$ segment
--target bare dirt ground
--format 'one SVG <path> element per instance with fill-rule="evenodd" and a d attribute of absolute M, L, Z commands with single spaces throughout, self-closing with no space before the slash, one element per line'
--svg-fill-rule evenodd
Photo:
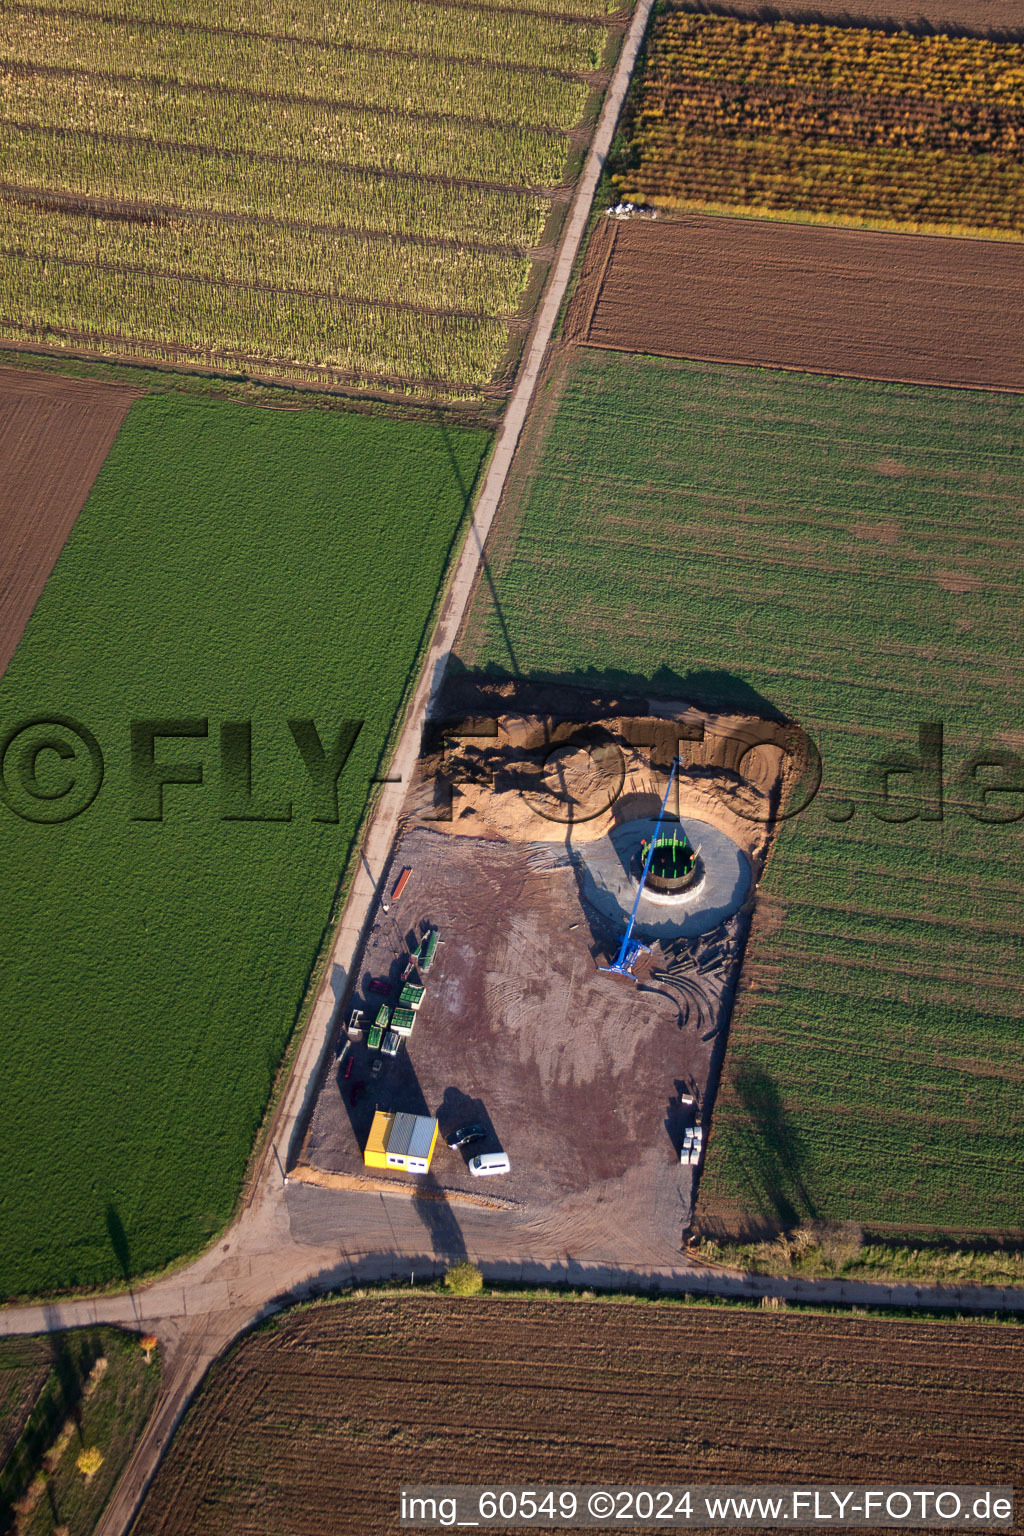
<path fill-rule="evenodd" d="M 173 1445 L 144 1506 L 134 1536 L 261 1536 L 282 1531 L 339 1535 L 399 1531 L 399 1491 L 410 1484 L 606 1484 L 891 1483 L 924 1488 L 965 1484 L 1007 1486 L 1018 1472 L 1024 1393 L 1024 1335 L 1009 1327 L 780 1315 L 689 1307 L 483 1299 L 474 1301 L 392 1295 L 346 1301 L 284 1318 L 274 1330 L 253 1334 L 212 1375 Z"/>
<path fill-rule="evenodd" d="M 424 923 L 438 924 L 442 938 L 412 1035 L 378 1080 L 370 1077 L 371 1055 L 363 1042 L 354 1045 L 355 1066 L 349 1079 L 335 1063 L 328 1068 L 302 1158 L 320 1170 L 361 1176 L 363 1147 L 375 1108 L 438 1115 L 442 1135 L 473 1121 L 487 1127 L 487 1142 L 458 1153 L 439 1143 L 428 1177 L 368 1170 L 376 1187 L 399 1184 L 495 1199 L 520 1221 L 569 1206 L 576 1221 L 587 1211 L 615 1212 L 630 1227 L 637 1200 L 651 1213 L 668 1196 L 666 1237 L 679 1246 L 689 1204 L 691 1176 L 677 1161 L 685 1118 L 678 1103 L 681 1086 L 707 1080 L 717 1032 L 683 1027 L 682 1009 L 669 990 L 640 992 L 632 983 L 597 972 L 592 931 L 581 908 L 574 874 L 556 845 L 515 845 L 496 839 L 450 838 L 432 829 L 414 828 L 399 841 L 393 868 L 412 867 L 408 889 L 387 915 L 379 914 L 363 957 L 357 1003 L 373 1013 L 382 999 L 366 989 L 370 979 L 395 976 Z M 482 1182 L 466 1170 L 469 1155 L 502 1147 L 509 1153 L 511 1175 Z"/>
<path fill-rule="evenodd" d="M 408 1190 L 440 1204 L 486 1201 L 515 1224 L 538 1220 L 589 1236 L 618 1230 L 624 1255 L 638 1239 L 678 1245 L 688 1221 L 694 1173 L 678 1163 L 684 1129 L 699 1114 L 708 1117 L 753 898 L 746 888 L 731 909 L 712 913 L 708 932 L 671 927 L 671 906 L 652 908 L 658 940 L 638 967 L 640 984 L 599 970 L 616 954 L 634 895 L 625 880 L 619 906 L 597 897 L 591 872 L 595 855 L 633 821 L 648 829 L 660 806 L 680 730 L 705 737 L 687 742 L 674 811 L 724 831 L 726 847 L 740 847 L 756 882 L 769 846 L 765 821 L 780 792 L 780 749 L 765 743 L 789 728 L 776 722 L 711 715 L 663 702 L 660 713 L 625 718 L 598 702 L 575 698 L 575 715 L 530 712 L 545 692 L 520 686 L 515 709 L 498 686 L 491 690 L 489 721 L 480 712 L 489 690 L 475 697 L 476 710 L 429 740 L 406 806 L 406 827 L 393 852 L 389 882 L 406 866 L 412 873 L 401 898 L 378 908 L 359 966 L 352 1002 L 372 1022 L 383 1002 L 396 1003 L 402 968 L 428 926 L 438 926 L 442 939 L 412 1035 L 377 1076 L 366 1039 L 348 1043 L 341 1018 L 294 1178 L 341 1189 Z M 375 1109 L 437 1115 L 443 1137 L 463 1124 L 480 1122 L 488 1139 L 463 1153 L 439 1143 L 429 1176 L 363 1168 L 362 1155 Z M 501 1148 L 511 1157 L 511 1175 L 482 1182 L 467 1171 L 470 1155 Z"/>
<path fill-rule="evenodd" d="M 693 214 L 676 219 L 601 221 L 594 232 L 566 324 L 566 339 L 590 345 L 716 362 L 762 365 L 915 383 L 1024 391 L 1024 350 L 1010 318 L 1024 310 L 1024 244 L 884 233 Z"/>
<path fill-rule="evenodd" d="M 5 670 L 132 401 L 144 391 L 0 366 L 0 677 Z"/>
<path fill-rule="evenodd" d="M 776 0 L 770 4 L 761 4 L 751 0 L 714 0 L 706 6 L 695 4 L 693 8 L 758 20 L 786 19 L 801 22 L 884 25 L 894 23 L 926 33 L 930 30 L 961 29 L 970 32 L 1021 35 L 1024 30 L 1024 21 L 1019 0 L 859 0 Z"/>
<path fill-rule="evenodd" d="M 796 751 L 799 739 L 785 723 L 737 715 L 712 714 L 671 701 L 638 701 L 630 714 L 621 702 L 591 700 L 566 688 L 561 707 L 544 711 L 539 703 L 559 691 L 526 685 L 480 688 L 476 710 L 435 730 L 428 741 L 409 800 L 409 813 L 454 834 L 500 836 L 511 841 L 566 840 L 579 844 L 603 839 L 627 822 L 657 815 L 666 788 L 668 767 L 678 752 L 683 761 L 668 809 L 673 816 L 697 816 L 717 826 L 742 847 L 759 870 L 767 847 L 766 827 L 780 791 L 780 766 L 787 746 Z M 478 714 L 481 702 L 490 709 L 486 717 Z"/>

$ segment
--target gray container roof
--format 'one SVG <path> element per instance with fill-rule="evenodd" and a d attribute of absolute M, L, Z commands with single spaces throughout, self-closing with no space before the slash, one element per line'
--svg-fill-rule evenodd
<path fill-rule="evenodd" d="M 417 1116 L 415 1122 L 412 1135 L 409 1145 L 408 1155 L 426 1160 L 429 1155 L 435 1132 L 436 1122 L 435 1118 L 424 1116 Z"/>
<path fill-rule="evenodd" d="M 404 1156 L 408 1154 L 410 1144 L 415 1128 L 417 1116 L 404 1112 L 400 1112 L 395 1115 L 394 1122 L 387 1143 L 387 1153 L 393 1155 Z"/>

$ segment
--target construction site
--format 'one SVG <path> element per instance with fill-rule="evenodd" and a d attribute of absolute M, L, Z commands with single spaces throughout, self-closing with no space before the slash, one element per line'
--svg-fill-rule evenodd
<path fill-rule="evenodd" d="M 771 826 L 790 781 L 804 771 L 800 733 L 787 724 L 744 716 L 711 715 L 672 701 L 600 700 L 505 687 L 474 701 L 491 707 L 453 715 L 430 729 L 351 989 L 337 1011 L 334 1043 L 292 1178 L 330 1187 L 398 1192 L 490 1206 L 523 1221 L 578 1219 L 584 1206 L 678 1244 L 688 1228 L 755 891 L 770 850 Z M 481 1181 L 473 1159 L 504 1152 L 503 1177 Z M 475 1132 L 468 1146 L 445 1143 L 466 1127 Z"/>

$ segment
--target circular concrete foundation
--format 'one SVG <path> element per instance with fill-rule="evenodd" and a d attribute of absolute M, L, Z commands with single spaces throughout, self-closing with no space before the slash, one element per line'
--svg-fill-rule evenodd
<path fill-rule="evenodd" d="M 752 870 L 746 855 L 732 839 L 713 825 L 691 817 L 681 817 L 678 823 L 699 857 L 698 875 L 685 889 L 671 893 L 654 892 L 645 887 L 637 913 L 635 935 L 642 940 L 665 939 L 699 934 L 714 929 L 744 903 L 752 885 Z M 570 844 L 580 871 L 583 897 L 597 912 L 618 926 L 625 926 L 638 889 L 637 860 L 641 842 L 651 837 L 657 824 L 651 819 L 637 819 L 615 828 L 608 836 L 594 841 Z"/>
<path fill-rule="evenodd" d="M 667 908 L 677 907 L 681 910 L 692 910 L 692 901 L 684 908 L 682 904 L 705 888 L 706 872 L 702 861 L 699 862 L 693 877 L 683 889 L 672 891 L 662 891 L 652 886 L 649 879 L 645 889 L 644 900 L 663 905 Z M 639 885 L 639 875 L 634 871 L 631 875 L 631 885 L 634 898 Z"/>
<path fill-rule="evenodd" d="M 675 843 L 662 836 L 656 845 L 654 855 L 648 868 L 645 889 L 652 894 L 660 894 L 672 898 L 680 896 L 688 889 L 696 885 L 703 877 L 703 866 L 699 858 L 685 841 L 681 846 L 682 852 L 678 851 Z M 647 846 L 646 842 L 641 842 L 639 853 L 633 864 L 631 873 L 635 886 L 639 888 Z"/>

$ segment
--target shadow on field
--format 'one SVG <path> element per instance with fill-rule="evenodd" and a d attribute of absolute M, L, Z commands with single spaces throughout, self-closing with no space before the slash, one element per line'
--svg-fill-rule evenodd
<path fill-rule="evenodd" d="M 508 654 L 513 676 L 521 676 L 521 669 L 513 647 L 504 612 L 500 602 L 485 548 L 479 548 L 481 577 L 488 590 L 492 607 L 501 631 L 503 644 Z M 464 498 L 464 505 L 468 512 L 471 508 L 472 496 L 474 487 L 465 482 L 459 462 L 453 446 L 452 435 L 442 412 L 438 409 L 434 413 L 435 421 L 451 465 L 452 471 Z M 455 660 L 453 652 L 441 661 L 442 669 Z M 471 523 L 469 539 L 476 537 L 475 530 Z"/>
<path fill-rule="evenodd" d="M 412 1202 L 414 1211 L 426 1230 L 431 1243 L 434 1256 L 448 1264 L 467 1258 L 467 1250 L 461 1227 L 454 1208 L 432 1172 L 421 1176 L 416 1198 Z"/>
<path fill-rule="evenodd" d="M 789 1121 L 777 1086 L 769 1074 L 761 1068 L 739 1063 L 733 1071 L 732 1086 L 746 1115 L 745 1123 L 731 1131 L 746 1177 L 746 1193 L 762 1214 L 786 1229 L 818 1215 L 803 1178 L 804 1150 L 799 1134 Z"/>
<path fill-rule="evenodd" d="M 81 1448 L 82 1401 L 90 1373 L 101 1353 L 101 1342 L 92 1330 L 66 1330 L 61 1328 L 58 1309 L 49 1306 L 45 1311 L 50 1342 L 51 1366 L 50 1373 L 20 1435 L 0 1473 L 0 1534 L 16 1530 L 16 1504 L 26 1493 L 39 1472 L 44 1457 L 67 1426 L 71 1426 L 76 1444 L 65 1453 L 74 1457 Z M 51 1484 L 47 1479 L 44 1491 L 47 1498 L 54 1528 L 61 1524 Z"/>
<path fill-rule="evenodd" d="M 593 720 L 625 714 L 646 715 L 650 700 L 682 700 L 708 712 L 748 714 L 780 724 L 791 724 L 789 717 L 745 679 L 723 669 L 698 669 L 681 672 L 664 664 L 648 675 L 612 668 L 583 668 L 566 674 L 538 672 L 529 677 L 494 661 L 479 669 L 465 665 L 454 652 L 450 656 L 445 680 L 434 717 L 451 722 L 460 717 L 493 713 L 499 689 L 503 712 L 557 713 L 568 719 Z"/>
<path fill-rule="evenodd" d="M 130 1244 L 118 1211 L 114 1203 L 108 1203 L 105 1212 L 105 1222 L 108 1234 L 117 1263 L 126 1285 L 130 1286 L 132 1274 L 131 1265 Z"/>

